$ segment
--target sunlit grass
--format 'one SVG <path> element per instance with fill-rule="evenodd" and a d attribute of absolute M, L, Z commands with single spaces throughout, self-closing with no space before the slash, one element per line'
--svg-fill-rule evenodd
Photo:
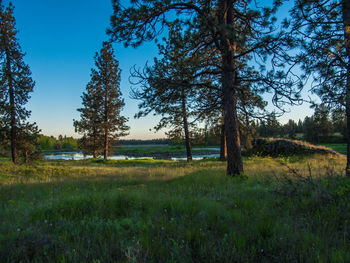
<path fill-rule="evenodd" d="M 350 184 L 348 179 L 344 178 L 345 158 L 340 157 L 316 155 L 311 157 L 300 156 L 287 159 L 283 158 L 253 157 L 244 160 L 245 174 L 235 178 L 225 176 L 225 163 L 211 160 L 191 163 L 166 161 L 160 162 L 150 160 L 120 161 L 98 161 L 40 162 L 27 166 L 15 166 L 9 162 L 0 162 L 0 178 L 1 182 L 0 201 L 0 262 L 8 262 L 157 262 L 350 262 L 349 220 L 350 216 Z M 291 170 L 296 171 L 307 178 L 311 174 L 316 178 L 310 183 L 301 183 Z M 296 183 L 288 182 L 287 177 Z"/>

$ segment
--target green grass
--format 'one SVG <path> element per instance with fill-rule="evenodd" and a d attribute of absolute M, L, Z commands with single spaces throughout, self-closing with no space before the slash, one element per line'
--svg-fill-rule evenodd
<path fill-rule="evenodd" d="M 347 150 L 347 144 L 345 143 L 321 143 L 323 144 L 319 144 L 325 146 L 334 150 L 342 154 L 346 154 Z"/>
<path fill-rule="evenodd" d="M 28 166 L 22 165 L 16 166 L 6 161 L 0 162 L 0 262 L 350 262 L 350 180 L 343 177 L 345 158 L 330 156 L 296 157 L 287 159 L 254 157 L 245 159 L 245 175 L 234 178 L 225 176 L 225 164 L 214 160 L 189 163 L 151 160 L 115 161 L 102 161 L 98 160 L 57 162 L 38 162 Z M 293 173 L 310 176 L 310 169 L 312 178 L 309 184 Z"/>

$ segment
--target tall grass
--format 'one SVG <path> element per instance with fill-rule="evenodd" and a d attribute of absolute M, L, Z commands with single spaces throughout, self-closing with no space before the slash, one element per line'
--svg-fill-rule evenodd
<path fill-rule="evenodd" d="M 350 233 L 349 229 L 350 211 L 350 181 L 343 177 L 345 159 L 341 157 L 314 156 L 285 159 L 253 157 L 245 160 L 245 175 L 235 178 L 225 176 L 225 164 L 217 161 L 194 162 L 190 164 L 179 162 L 148 163 L 144 162 L 115 162 L 100 163 L 96 161 L 82 162 L 41 162 L 27 166 L 15 166 L 8 162 L 0 162 L 0 262 L 195 262 L 350 262 Z M 310 169 L 313 176 L 312 183 L 300 183 L 293 171 L 304 177 L 310 176 Z"/>

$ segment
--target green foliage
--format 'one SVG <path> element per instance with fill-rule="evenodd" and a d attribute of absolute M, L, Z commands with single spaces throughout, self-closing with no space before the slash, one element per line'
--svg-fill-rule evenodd
<path fill-rule="evenodd" d="M 331 121 L 329 117 L 329 110 L 326 108 L 321 104 L 320 106 L 316 107 L 314 115 L 310 118 L 305 118 L 304 125 L 304 134 L 306 140 L 309 141 L 320 143 L 321 141 L 326 142 L 333 130 L 333 126 Z"/>
<path fill-rule="evenodd" d="M 39 146 L 41 151 L 73 151 L 77 150 L 78 143 L 77 140 L 72 137 L 68 137 L 60 135 L 57 139 L 55 137 L 51 136 L 39 135 L 38 140 Z"/>
<path fill-rule="evenodd" d="M 23 156 L 24 160 L 25 163 L 29 163 L 28 162 L 33 160 L 40 159 L 41 157 L 39 145 L 38 140 L 40 131 L 36 125 L 36 123 L 33 124 L 27 123 L 19 127 L 17 137 L 18 149 L 19 153 Z"/>
<path fill-rule="evenodd" d="M 306 116 L 303 121 L 299 120 L 297 125 L 293 120 L 289 120 L 286 124 L 282 125 L 275 117 L 266 121 L 263 121 L 256 126 L 257 131 L 259 136 L 264 137 L 280 137 L 294 139 L 302 139 L 314 143 L 338 143 L 345 142 L 347 137 L 346 134 L 346 120 L 345 111 L 342 109 L 330 109 L 325 106 L 325 104 L 322 104 L 314 106 L 315 110 L 313 116 Z"/>

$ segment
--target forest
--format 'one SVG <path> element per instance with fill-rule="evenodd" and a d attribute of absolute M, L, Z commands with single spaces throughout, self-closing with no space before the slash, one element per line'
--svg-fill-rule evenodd
<path fill-rule="evenodd" d="M 76 109 L 77 116 L 72 121 L 76 136 L 43 134 L 38 124 L 32 120 L 28 104 L 36 87 L 35 77 L 26 61 L 28 54 L 22 49 L 16 24 L 14 3 L 0 0 L 0 223 L 0 262 L 350 262 L 350 2 L 346 0 L 292 0 L 288 1 L 212 0 L 111 0 L 112 13 L 106 32 L 106 39 L 94 55 L 89 77 L 81 96 L 81 106 Z M 152 43 L 159 54 L 150 61 L 142 61 L 129 69 L 129 97 L 139 103 L 134 110 L 134 119 L 156 116 L 159 120 L 152 130 L 165 132 L 166 138 L 147 140 L 124 139 L 131 133 L 130 119 L 123 114 L 128 94 L 121 94 L 121 68 L 118 58 L 121 45 L 135 50 L 145 43 Z M 305 103 L 314 110 L 313 115 L 281 122 L 283 115 Z"/>

